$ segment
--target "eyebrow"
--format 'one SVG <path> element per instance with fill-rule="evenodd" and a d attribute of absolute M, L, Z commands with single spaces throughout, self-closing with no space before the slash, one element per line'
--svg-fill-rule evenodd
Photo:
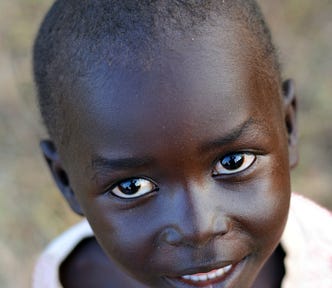
<path fill-rule="evenodd" d="M 105 171 L 113 170 L 111 171 L 121 170 L 125 170 L 136 169 L 144 166 L 148 166 L 152 165 L 154 161 L 152 158 L 148 157 L 144 157 L 140 158 L 134 157 L 112 159 L 104 157 L 97 155 L 96 155 L 92 157 L 91 164 L 91 168 L 97 171 L 98 172 L 107 170 Z"/>
<path fill-rule="evenodd" d="M 251 116 L 250 118 L 245 121 L 234 128 L 225 135 L 217 139 L 211 141 L 202 145 L 199 149 L 200 152 L 205 152 L 209 150 L 212 150 L 231 143 L 235 141 L 240 138 L 243 134 L 254 127 L 259 127 L 261 131 L 263 131 L 265 135 L 266 133 L 266 127 L 263 126 L 258 124 L 257 123 Z"/>
<path fill-rule="evenodd" d="M 96 174 L 101 173 L 107 173 L 110 171 L 128 170 L 140 168 L 146 166 L 152 166 L 155 161 L 152 157 L 132 157 L 118 158 L 114 159 L 108 158 L 98 155 L 93 155 L 91 162 L 91 168 L 96 171 Z M 250 117 L 250 118 L 245 121 L 220 138 L 214 140 L 204 144 L 199 148 L 199 152 L 205 152 L 209 150 L 215 149 L 235 141 L 243 134 L 253 127 L 260 127 L 262 131 L 266 132 L 266 127 L 257 124 L 257 122 Z"/>

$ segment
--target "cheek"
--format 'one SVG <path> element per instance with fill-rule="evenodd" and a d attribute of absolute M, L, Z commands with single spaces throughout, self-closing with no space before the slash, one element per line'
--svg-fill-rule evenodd
<path fill-rule="evenodd" d="M 132 274 L 138 279 L 146 276 L 151 271 L 150 260 L 156 249 L 154 242 L 158 229 L 159 224 L 155 221 L 157 212 L 148 207 L 150 203 L 131 209 L 119 209 L 115 208 L 108 196 L 101 196 L 90 202 L 86 211 L 86 215 L 92 227 L 99 242 L 110 257 L 114 260 L 127 271 Z"/>
<path fill-rule="evenodd" d="M 256 249 L 266 256 L 269 252 L 270 254 L 279 241 L 286 223 L 289 208 L 290 196 L 290 183 L 288 166 L 282 165 L 277 165 L 271 169 L 267 169 L 256 178 L 246 185 L 242 200 L 237 203 L 237 207 L 232 207 L 241 211 L 236 214 L 241 216 L 237 219 L 254 240 L 255 246 Z"/>
<path fill-rule="evenodd" d="M 275 189 L 275 187 L 267 186 L 266 189 L 272 189 L 265 192 L 267 193 L 260 193 L 260 190 L 252 199 L 248 201 L 248 208 L 247 215 L 248 222 L 247 224 L 248 230 L 257 240 L 261 247 L 263 247 L 270 242 L 277 242 L 281 236 L 287 218 L 289 203 L 288 191 Z"/>

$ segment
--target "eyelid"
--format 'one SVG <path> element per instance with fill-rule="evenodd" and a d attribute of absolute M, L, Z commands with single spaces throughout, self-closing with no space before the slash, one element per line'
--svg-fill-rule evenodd
<path fill-rule="evenodd" d="M 212 171 L 212 175 L 213 177 L 224 176 L 229 176 L 236 175 L 245 171 L 248 169 L 256 162 L 258 154 L 253 152 L 245 151 L 236 151 L 238 152 L 234 152 L 228 153 L 222 157 L 217 160 L 214 165 Z M 235 155 L 243 155 L 249 157 L 249 159 L 245 159 L 246 162 L 238 168 L 233 170 L 229 170 L 223 167 L 221 163 L 226 157 L 232 156 Z M 223 172 L 217 171 L 218 169 L 215 168 L 218 166 L 219 170 L 223 170 Z"/>
<path fill-rule="evenodd" d="M 140 198 L 146 195 L 159 190 L 159 188 L 155 182 L 148 178 L 143 176 L 139 176 L 137 177 L 132 177 L 121 180 L 112 185 L 108 188 L 106 192 L 107 194 L 111 194 L 116 197 L 127 200 Z M 151 189 L 145 191 L 143 190 L 142 192 L 133 194 L 132 195 L 123 193 L 118 187 L 123 183 L 127 181 L 133 181 L 136 180 L 142 180 L 147 181 L 144 183 L 153 186 Z M 145 183 L 147 182 L 149 182 L 149 183 Z"/>

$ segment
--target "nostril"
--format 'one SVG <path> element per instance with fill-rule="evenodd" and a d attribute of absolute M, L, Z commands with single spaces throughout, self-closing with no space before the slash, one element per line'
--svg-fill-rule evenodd
<path fill-rule="evenodd" d="M 230 219 L 229 218 L 224 216 L 216 215 L 213 220 L 213 234 L 217 236 L 222 236 L 228 233 L 230 229 L 231 223 Z"/>
<path fill-rule="evenodd" d="M 166 243 L 170 245 L 176 246 L 180 244 L 183 238 L 180 232 L 174 227 L 166 227 L 161 233 L 159 239 L 162 242 Z"/>
<path fill-rule="evenodd" d="M 158 238 L 158 244 L 165 244 L 173 246 L 177 246 L 186 245 L 194 247 L 203 246 L 214 239 L 221 237 L 229 232 L 231 228 L 231 223 L 227 217 L 220 217 L 220 214 L 219 217 L 215 217 L 211 219 L 211 223 L 210 228 L 200 229 L 194 226 L 188 231 L 179 230 L 179 227 L 173 226 L 169 226 L 163 229 Z"/>

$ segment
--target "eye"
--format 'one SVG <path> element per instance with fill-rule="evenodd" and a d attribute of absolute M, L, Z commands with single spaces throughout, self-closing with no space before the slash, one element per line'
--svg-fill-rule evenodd
<path fill-rule="evenodd" d="M 157 186 L 152 182 L 146 179 L 142 178 L 130 178 L 132 179 L 125 180 L 117 184 L 111 189 L 111 193 L 118 197 L 127 199 L 139 197 L 154 191 L 157 189 Z"/>
<path fill-rule="evenodd" d="M 243 171 L 248 168 L 253 164 L 256 159 L 255 155 L 251 153 L 233 153 L 225 156 L 220 160 L 218 161 L 213 170 L 212 174 L 213 176 L 224 175 L 228 175 L 238 173 Z"/>

